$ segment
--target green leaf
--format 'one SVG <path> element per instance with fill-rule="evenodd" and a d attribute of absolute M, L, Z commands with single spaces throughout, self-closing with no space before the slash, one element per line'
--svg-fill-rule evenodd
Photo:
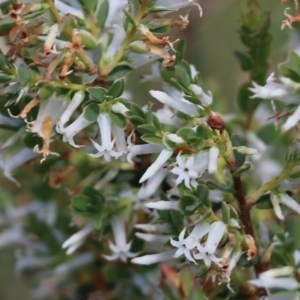
<path fill-rule="evenodd" d="M 141 136 L 141 139 L 148 143 L 157 144 L 162 144 L 162 138 L 156 136 L 151 134 L 145 134 Z"/>
<path fill-rule="evenodd" d="M 141 118 L 142 120 L 146 120 L 147 118 L 147 117 L 145 113 L 140 106 L 136 105 L 138 104 L 131 103 L 131 110 L 132 114 L 137 116 Z"/>
<path fill-rule="evenodd" d="M 132 17 L 130 13 L 125 9 L 123 9 L 123 11 L 125 14 L 127 18 L 127 21 L 134 26 L 136 26 L 136 22 L 135 21 Z"/>
<path fill-rule="evenodd" d="M 84 7 L 87 8 L 88 11 L 92 13 L 95 11 L 98 0 L 91 0 L 87 1 L 82 2 L 84 3 Z"/>
<path fill-rule="evenodd" d="M 183 225 L 183 220 L 182 216 L 180 212 L 175 210 L 172 210 L 169 212 L 170 214 L 171 223 L 177 228 L 178 228 L 182 229 Z"/>
<path fill-rule="evenodd" d="M 207 181 L 207 186 L 210 188 L 219 190 L 223 192 L 229 192 L 229 193 L 233 192 L 232 187 L 222 184 L 212 181 L 208 180 L 210 181 Z"/>
<path fill-rule="evenodd" d="M 245 146 L 245 142 L 243 138 L 238 134 L 237 133 L 233 133 L 230 138 L 230 139 L 232 143 L 233 147 Z M 234 149 L 234 154 L 238 167 L 242 166 L 245 162 L 246 158 L 246 155 L 240 153 L 235 150 Z"/>
<path fill-rule="evenodd" d="M 102 29 L 105 27 L 105 23 L 108 15 L 109 9 L 109 1 L 107 0 L 103 0 L 98 11 L 96 18 L 98 27 Z"/>
<path fill-rule="evenodd" d="M 55 88 L 51 85 L 43 85 L 41 89 L 39 91 L 40 98 L 41 100 L 45 100 L 51 97 L 55 92 Z"/>
<path fill-rule="evenodd" d="M 102 47 L 100 42 L 96 47 L 96 48 L 92 50 L 92 59 L 94 64 L 97 65 L 98 65 L 101 59 L 102 55 Z M 97 74 L 96 74 L 97 76 L 99 75 Z"/>
<path fill-rule="evenodd" d="M 207 140 L 212 137 L 212 132 L 206 123 L 202 123 L 198 125 L 196 129 L 197 135 L 201 137 L 202 139 Z"/>
<path fill-rule="evenodd" d="M 176 52 L 177 50 L 176 57 L 176 63 L 182 62 L 180 61 L 183 59 L 185 52 L 186 47 L 186 43 L 184 39 L 181 39 L 177 45 Z"/>
<path fill-rule="evenodd" d="M 103 88 L 97 87 L 89 87 L 91 88 L 87 88 L 87 92 L 90 94 L 91 98 L 97 101 L 102 102 L 104 101 L 107 91 Z"/>
<path fill-rule="evenodd" d="M 270 195 L 272 194 L 268 193 L 266 194 L 265 194 L 261 197 L 255 202 L 255 207 L 258 209 L 273 209 L 273 207 L 272 203 L 270 199 Z"/>
<path fill-rule="evenodd" d="M 94 103 L 91 103 L 84 108 L 83 113 L 84 118 L 88 121 L 92 123 L 96 121 L 99 115 L 100 111 L 99 105 Z"/>
<path fill-rule="evenodd" d="M 93 206 L 90 197 L 83 195 L 76 195 L 72 200 L 71 207 L 73 211 L 73 213 L 84 216 L 91 216 L 93 213 Z"/>
<path fill-rule="evenodd" d="M 196 208 L 198 201 L 196 197 L 192 195 L 187 195 L 185 196 L 184 196 L 180 199 L 178 204 L 179 208 L 179 209 L 184 215 L 188 216 L 193 214 Z"/>
<path fill-rule="evenodd" d="M 136 127 L 140 125 L 143 125 L 144 124 L 144 120 L 141 118 L 137 116 L 132 116 L 128 117 L 128 118 L 132 124 L 132 125 Z"/>
<path fill-rule="evenodd" d="M 259 258 L 259 256 L 258 255 L 253 258 L 254 259 L 248 260 L 247 254 L 246 250 L 245 252 L 242 252 L 242 253 L 237 264 L 238 267 L 245 268 L 249 268 L 253 266 L 258 262 Z"/>
<path fill-rule="evenodd" d="M 124 81 L 125 80 L 118 80 L 113 83 L 108 92 L 108 95 L 112 96 L 114 99 L 117 98 L 123 94 L 125 86 Z"/>
<path fill-rule="evenodd" d="M 247 71 L 252 69 L 253 68 L 253 64 L 250 56 L 242 52 L 236 51 L 234 53 L 240 63 L 241 68 L 243 71 Z"/>
<path fill-rule="evenodd" d="M 232 175 L 235 176 L 239 176 L 250 169 L 251 165 L 250 163 L 247 163 L 239 167 L 234 171 Z"/>
<path fill-rule="evenodd" d="M 223 201 L 222 204 L 222 221 L 226 224 L 228 224 L 230 219 L 230 208 L 227 204 L 227 203 Z"/>
<path fill-rule="evenodd" d="M 4 74 L 0 72 L 0 84 L 3 83 L 5 83 L 13 79 L 14 79 L 14 77 L 10 75 Z"/>
<path fill-rule="evenodd" d="M 91 35 L 92 34 L 83 30 L 80 31 L 81 39 L 81 43 L 85 48 L 89 50 L 94 49 L 97 47 L 97 42 L 95 38 Z"/>
<path fill-rule="evenodd" d="M 85 186 L 82 192 L 83 194 L 87 196 L 94 201 L 93 202 L 93 203 L 97 203 L 102 204 L 105 202 L 105 199 L 101 193 L 94 188 L 90 186 Z"/>
<path fill-rule="evenodd" d="M 96 230 L 100 230 L 103 226 L 103 220 L 102 213 L 97 213 L 92 216 L 92 221 L 94 226 Z"/>
<path fill-rule="evenodd" d="M 94 82 L 95 80 L 99 75 L 98 74 L 94 74 L 90 75 L 86 74 L 85 75 L 81 77 L 81 83 L 87 85 L 85 84 L 90 84 Z"/>
<path fill-rule="evenodd" d="M 287 77 L 298 83 L 300 82 L 300 74 L 283 64 L 280 64 L 279 66 L 279 70 L 282 76 Z"/>
<path fill-rule="evenodd" d="M 182 128 L 177 131 L 177 135 L 181 137 L 184 141 L 188 143 L 189 142 L 191 138 L 198 138 L 198 137 L 197 133 L 191 128 L 187 127 L 186 128 Z"/>
<path fill-rule="evenodd" d="M 200 184 L 197 186 L 196 193 L 196 197 L 198 198 L 198 202 L 201 203 L 206 206 L 209 207 L 211 206 L 211 203 L 209 199 L 209 191 L 206 185 L 202 184 Z"/>
<path fill-rule="evenodd" d="M 109 115 L 112 122 L 118 127 L 124 129 L 126 126 L 126 119 L 122 114 L 111 112 L 113 111 L 109 111 Z"/>
<path fill-rule="evenodd" d="M 140 133 L 145 134 L 152 134 L 156 135 L 154 134 L 158 131 L 157 130 L 153 125 L 148 124 L 145 124 L 137 126 L 137 129 Z"/>
<path fill-rule="evenodd" d="M 191 83 L 191 79 L 190 75 L 185 68 L 181 65 L 177 65 L 176 67 L 175 65 L 175 79 L 184 87 L 188 89 Z"/>
<path fill-rule="evenodd" d="M 194 286 L 191 290 L 190 294 L 187 299 L 190 300 L 205 300 L 206 298 L 203 292 L 199 286 Z"/>
<path fill-rule="evenodd" d="M 129 65 L 125 64 L 123 64 L 115 67 L 109 75 L 108 77 L 108 81 L 114 81 L 123 77 L 127 75 L 132 69 Z"/>

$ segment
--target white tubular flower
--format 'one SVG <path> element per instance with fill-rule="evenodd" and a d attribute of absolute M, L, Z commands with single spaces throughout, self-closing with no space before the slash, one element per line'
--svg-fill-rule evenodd
<path fill-rule="evenodd" d="M 113 151 L 115 140 L 111 140 L 112 131 L 111 130 L 111 121 L 109 115 L 106 113 L 101 113 L 98 118 L 97 120 L 99 125 L 101 138 L 101 145 L 100 145 L 91 139 L 92 142 L 95 147 L 98 151 L 96 154 L 88 154 L 92 157 L 98 158 L 104 156 L 104 160 L 108 162 L 111 161 L 111 157 L 115 158 L 119 157 L 123 154 L 114 150 Z"/>
<path fill-rule="evenodd" d="M 54 0 L 54 3 L 57 9 L 62 13 L 68 15 L 66 14 L 70 14 L 76 17 L 83 19 L 85 18 L 83 13 L 82 10 L 74 8 L 75 7 L 70 6 L 59 0 Z"/>
<path fill-rule="evenodd" d="M 65 99 L 59 98 L 52 98 L 42 102 L 40 105 L 38 114 L 36 120 L 32 123 L 27 123 L 27 130 L 33 133 L 37 133 L 41 137 L 43 138 L 43 147 L 40 151 L 37 144 L 34 149 L 37 153 L 43 153 L 44 159 L 43 157 L 42 162 L 49 154 L 58 155 L 58 153 L 51 152 L 49 148 L 53 131 L 53 128 L 64 110 L 66 106 L 66 102 Z"/>
<path fill-rule="evenodd" d="M 265 289 L 270 289 L 274 288 L 288 290 L 294 290 L 298 288 L 299 284 L 295 278 L 290 276 L 292 276 L 293 275 L 294 269 L 289 266 L 288 266 L 276 269 L 271 269 L 260 274 L 258 279 L 254 279 L 249 281 L 249 283 L 258 287 L 267 288 Z"/>
<path fill-rule="evenodd" d="M 129 111 L 127 107 L 123 104 L 119 102 L 117 102 L 117 103 L 111 106 L 111 111 L 115 112 L 116 113 L 123 114 L 121 115 L 126 116 L 126 112 Z"/>
<path fill-rule="evenodd" d="M 202 109 L 198 106 L 184 99 L 182 96 L 175 99 L 174 99 L 164 92 L 160 91 L 151 90 L 150 92 L 151 96 L 155 98 L 162 103 L 171 107 L 185 114 L 193 117 L 198 115 L 198 111 Z"/>
<path fill-rule="evenodd" d="M 132 134 L 128 136 L 127 141 L 128 146 L 127 148 L 128 152 L 127 159 L 128 162 L 133 164 L 133 163 L 132 159 L 136 156 L 140 155 L 156 153 L 160 153 L 165 147 L 162 143 L 161 145 L 155 144 L 150 144 L 134 145 L 131 141 Z"/>
<path fill-rule="evenodd" d="M 123 27 L 116 24 L 115 23 L 112 27 L 112 39 L 107 47 L 105 52 L 103 54 L 105 62 L 110 62 L 119 50 L 123 42 L 126 37 L 126 34 Z M 102 38 L 107 40 L 102 42 L 105 44 L 108 41 L 110 40 L 109 36 L 102 36 L 104 37 Z"/>
<path fill-rule="evenodd" d="M 144 185 L 140 188 L 137 195 L 139 199 L 143 199 L 144 200 L 148 199 L 154 194 L 157 192 L 158 188 L 166 176 L 167 175 L 167 171 L 162 168 L 158 170 L 155 175 L 148 179 Z"/>
<path fill-rule="evenodd" d="M 175 115 L 173 111 L 171 110 L 169 106 L 165 105 L 164 104 L 163 108 L 159 109 L 155 112 L 153 113 L 157 116 L 161 123 L 173 125 L 176 125 L 181 124 L 181 120 L 176 116 Z"/>
<path fill-rule="evenodd" d="M 0 168 L 3 169 L 4 175 L 6 178 L 15 183 L 19 186 L 19 184 L 16 180 L 12 175 L 12 172 L 19 167 L 25 163 L 29 161 L 38 156 L 38 154 L 33 151 L 33 150 L 29 148 L 25 148 L 20 151 L 11 157 L 7 158 L 6 157 L 0 158 Z"/>
<path fill-rule="evenodd" d="M 170 10 L 177 10 L 184 7 L 192 5 L 197 5 L 200 11 L 200 16 L 202 16 L 202 10 L 199 4 L 196 3 L 196 0 L 158 0 L 155 5 L 156 8 L 164 8 Z"/>
<path fill-rule="evenodd" d="M 84 99 L 84 92 L 83 92 L 80 91 L 75 93 L 72 99 L 65 110 L 62 114 L 57 123 L 56 127 L 56 131 L 61 134 L 64 134 L 66 128 L 65 127 L 66 123 L 68 122 L 75 111 L 77 109 Z"/>
<path fill-rule="evenodd" d="M 51 55 L 54 51 L 52 49 L 52 45 L 53 47 L 56 37 L 58 37 L 60 34 L 59 25 L 57 24 L 53 24 L 55 25 L 51 26 L 47 37 L 46 39 L 43 47 L 44 51 L 43 55 L 46 56 L 47 56 Z"/>
<path fill-rule="evenodd" d="M 273 207 L 274 211 L 276 215 L 279 219 L 284 220 L 285 218 L 282 213 L 282 212 L 280 204 L 282 204 L 286 206 L 297 213 L 300 214 L 300 207 L 299 203 L 298 203 L 286 193 L 282 192 L 277 193 L 275 192 L 271 192 L 271 196 L 270 197 Z"/>
<path fill-rule="evenodd" d="M 208 106 L 212 105 L 212 95 L 210 91 L 208 91 L 208 94 L 205 93 L 202 88 L 197 85 L 193 84 L 191 84 L 191 88 L 194 94 L 198 97 L 201 102 L 201 103 L 204 107 L 208 107 Z"/>
<path fill-rule="evenodd" d="M 161 79 L 160 67 L 160 63 L 159 62 L 155 62 L 151 64 L 151 74 L 145 74 L 141 75 L 141 82 L 146 82 L 158 80 L 160 81 Z"/>
<path fill-rule="evenodd" d="M 172 156 L 173 152 L 172 150 L 164 149 L 163 149 L 153 164 L 149 167 L 140 180 L 139 183 L 141 183 L 148 179 L 157 173 L 160 168 L 166 163 L 171 156 Z"/>
<path fill-rule="evenodd" d="M 136 224 L 133 226 L 137 229 L 143 230 L 149 232 L 159 232 L 163 233 L 170 230 L 171 228 L 171 226 L 169 224 L 165 223 L 161 224 Z"/>
<path fill-rule="evenodd" d="M 166 136 L 168 140 L 172 141 L 174 143 L 179 144 L 184 143 L 184 140 L 176 134 L 168 133 L 166 133 L 165 136 Z"/>
<path fill-rule="evenodd" d="M 152 254 L 139 257 L 137 257 L 131 260 L 132 263 L 144 265 L 149 265 L 165 261 L 172 259 L 173 255 L 174 257 L 175 250 L 171 249 L 173 250 L 170 250 L 156 254 Z"/>
<path fill-rule="evenodd" d="M 280 198 L 278 194 L 276 193 L 271 192 L 270 198 L 273 208 L 275 215 L 281 220 L 285 220 L 285 218 L 282 212 L 282 210 L 280 204 Z"/>
<path fill-rule="evenodd" d="M 87 236 L 92 232 L 94 228 L 92 224 L 93 223 L 89 223 L 79 231 L 78 232 L 74 234 L 63 243 L 62 246 L 63 249 L 67 249 L 67 252 L 65 252 L 69 255 L 73 254 L 84 242 Z"/>
<path fill-rule="evenodd" d="M 127 153 L 127 146 L 126 141 L 125 134 L 124 130 L 120 128 L 113 124 L 112 125 L 112 134 L 114 138 L 115 142 L 116 149 L 118 153 L 124 154 Z"/>
<path fill-rule="evenodd" d="M 200 177 L 202 172 L 204 172 L 207 168 L 208 152 L 206 151 L 201 151 L 194 156 L 190 156 L 185 161 L 182 157 L 180 152 L 176 158 L 177 165 L 178 166 L 173 168 L 170 172 L 173 174 L 178 175 L 178 177 L 176 180 L 176 185 L 178 185 L 182 182 L 184 181 L 186 187 L 190 189 L 192 185 L 192 187 L 196 187 L 197 183 L 196 179 Z"/>
<path fill-rule="evenodd" d="M 176 257 L 176 258 L 182 256 L 180 255 L 184 255 L 188 260 L 194 262 L 196 265 L 196 262 L 192 256 L 191 254 L 189 242 L 192 242 L 193 245 L 193 241 L 191 241 L 186 238 L 184 238 L 186 230 L 186 226 L 181 232 L 179 235 L 178 239 L 180 240 L 176 241 L 171 238 L 170 241 L 171 245 L 174 247 L 178 248 L 173 256 Z"/>
<path fill-rule="evenodd" d="M 296 91 L 297 90 L 300 88 L 300 83 L 298 83 L 287 77 L 279 77 L 280 81 L 286 86 L 291 88 L 291 89 Z"/>
<path fill-rule="evenodd" d="M 86 120 L 83 113 L 75 120 L 75 121 L 66 127 L 65 128 L 61 127 L 59 129 L 63 135 L 63 140 L 64 142 L 68 142 L 71 146 L 76 147 L 74 148 L 84 147 L 84 145 L 79 145 L 75 144 L 74 140 L 74 136 L 82 130 L 93 123 L 89 122 L 91 121 Z"/>
<path fill-rule="evenodd" d="M 165 235 L 159 235 L 155 234 L 143 233 L 138 232 L 134 234 L 139 238 L 147 242 L 153 242 L 166 243 L 169 239 L 169 237 Z"/>
<path fill-rule="evenodd" d="M 218 263 L 223 259 L 221 258 L 217 258 L 215 255 L 216 250 L 218 245 L 223 237 L 226 230 L 226 228 L 225 224 L 219 221 L 218 221 L 211 224 L 209 230 L 208 237 L 204 247 L 198 243 L 197 248 L 199 252 L 200 253 L 194 254 L 194 258 L 198 260 L 203 259 L 206 266 L 209 268 L 212 262 Z"/>
<path fill-rule="evenodd" d="M 109 256 L 107 255 L 103 255 L 106 259 L 110 261 L 118 259 L 120 259 L 124 262 L 126 262 L 128 257 L 129 258 L 136 257 L 137 253 L 133 253 L 129 251 L 131 247 L 131 242 L 127 243 L 126 240 L 125 221 L 124 216 L 117 215 L 119 216 L 117 216 L 112 217 L 111 222 L 115 244 L 113 244 L 110 240 L 109 243 L 109 247 L 113 254 Z"/>
<path fill-rule="evenodd" d="M 107 17 L 105 22 L 105 26 L 108 27 L 113 26 L 113 24 L 117 23 L 121 24 L 123 20 L 122 16 L 124 16 L 125 15 L 120 13 L 122 13 L 124 8 L 128 5 L 128 1 L 126 0 L 119 0 L 117 1 L 113 0 L 109 0 L 109 9 Z"/>
<path fill-rule="evenodd" d="M 281 100 L 290 93 L 290 91 L 288 87 L 282 84 L 276 83 L 274 82 L 275 78 L 274 77 L 274 73 L 272 73 L 268 78 L 265 86 L 261 86 L 254 82 L 252 82 L 254 88 L 248 88 L 255 94 L 250 98 L 276 99 Z"/>
<path fill-rule="evenodd" d="M 210 229 L 210 225 L 209 224 L 204 222 L 205 223 L 200 223 L 196 225 L 190 234 L 186 239 L 186 248 L 190 250 L 194 249 L 199 243 L 200 245 L 200 240 L 208 233 Z"/>
<path fill-rule="evenodd" d="M 149 202 L 145 204 L 145 206 L 152 209 L 163 210 L 179 210 L 178 205 L 178 201 L 157 201 L 155 202 Z"/>
<path fill-rule="evenodd" d="M 208 171 L 211 175 L 212 174 L 217 171 L 218 163 L 219 149 L 216 147 L 211 147 L 209 151 L 209 156 Z"/>
<path fill-rule="evenodd" d="M 286 121 L 283 125 L 282 127 L 282 131 L 285 132 L 297 125 L 300 120 L 300 104 L 295 111 L 294 111 L 292 115 L 288 117 Z"/>
<path fill-rule="evenodd" d="M 76 269 L 77 269 L 85 265 L 87 265 L 91 263 L 94 259 L 94 257 L 92 253 L 90 252 L 86 252 L 84 253 L 79 255 L 72 259 L 67 262 L 61 264 L 54 268 L 53 273 L 56 275 L 58 275 L 66 274 L 70 273 Z"/>

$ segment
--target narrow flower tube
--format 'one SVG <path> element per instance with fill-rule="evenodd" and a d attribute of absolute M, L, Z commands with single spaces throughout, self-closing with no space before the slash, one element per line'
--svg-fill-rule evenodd
<path fill-rule="evenodd" d="M 88 224 L 76 233 L 74 234 L 63 243 L 62 246 L 63 249 L 67 249 L 67 254 L 70 255 L 74 253 L 83 243 L 88 235 L 92 232 L 94 228 L 92 224 L 93 223 L 88 223 Z"/>
<path fill-rule="evenodd" d="M 212 103 L 212 95 L 210 91 L 208 91 L 208 94 L 205 93 L 202 88 L 197 85 L 193 84 L 192 83 L 191 88 L 194 94 L 198 97 L 201 102 L 201 104 L 205 107 L 207 107 L 211 105 Z"/>
<path fill-rule="evenodd" d="M 147 170 L 142 177 L 139 182 L 141 183 L 153 176 L 168 160 L 171 156 L 172 156 L 173 152 L 172 150 L 165 149 L 164 148 L 155 161 Z"/>
<path fill-rule="evenodd" d="M 273 206 L 273 209 L 276 216 L 281 220 L 285 220 L 285 218 L 282 212 L 280 205 L 280 198 L 278 194 L 273 192 L 271 192 L 270 199 Z"/>
<path fill-rule="evenodd" d="M 197 116 L 198 114 L 199 107 L 196 105 L 186 100 L 182 99 L 174 99 L 164 92 L 160 91 L 151 90 L 150 92 L 151 96 L 152 96 L 162 103 L 174 108 L 175 109 L 185 114 L 194 117 L 192 116 Z"/>
<path fill-rule="evenodd" d="M 218 166 L 218 162 L 219 150 L 217 147 L 211 147 L 209 151 L 209 155 L 208 172 L 211 174 L 215 172 L 216 172 Z"/>
<path fill-rule="evenodd" d="M 158 170 L 155 175 L 148 179 L 144 185 L 139 189 L 138 194 L 137 194 L 139 199 L 148 199 L 154 194 L 155 194 L 158 189 L 158 188 L 166 176 L 167 175 L 167 171 L 162 168 Z"/>
<path fill-rule="evenodd" d="M 56 37 L 58 37 L 60 33 L 59 26 L 58 24 L 54 24 L 50 29 L 43 48 L 44 50 L 43 56 L 47 56 L 51 55 L 53 51 L 51 49 L 54 44 Z"/>
<path fill-rule="evenodd" d="M 137 257 L 131 260 L 132 263 L 144 265 L 149 265 L 161 262 L 172 259 L 175 253 L 175 250 L 171 249 L 173 250 L 170 250 L 156 254 L 152 254 L 139 257 Z"/>
<path fill-rule="evenodd" d="M 128 147 L 127 148 L 129 152 L 127 156 L 127 160 L 129 163 L 133 163 L 132 158 L 139 155 L 149 154 L 156 153 L 160 153 L 165 147 L 164 145 L 152 144 L 135 145 L 131 143 L 130 139 L 130 135 L 127 140 Z"/>
<path fill-rule="evenodd" d="M 0 166 L 3 170 L 4 172 L 4 176 L 8 179 L 14 182 L 19 185 L 17 181 L 12 177 L 12 171 L 32 159 L 36 157 L 38 154 L 33 151 L 33 150 L 29 148 L 25 148 L 10 158 L 8 159 L 1 159 L 0 162 Z"/>
<path fill-rule="evenodd" d="M 64 14 L 70 14 L 79 18 L 84 19 L 84 16 L 82 11 L 71 6 L 66 4 L 63 2 L 59 0 L 54 0 L 54 3 L 57 9 Z"/>
<path fill-rule="evenodd" d="M 274 77 L 274 73 L 272 73 L 268 78 L 265 86 L 261 86 L 254 82 L 252 82 L 252 83 L 254 87 L 253 88 L 249 88 L 250 91 L 252 91 L 254 95 L 250 98 L 255 98 L 272 99 L 281 100 L 288 95 L 289 95 L 290 91 L 288 87 L 282 84 L 281 84 L 274 82 L 275 78 Z"/>
<path fill-rule="evenodd" d="M 111 161 L 111 157 L 116 158 L 122 155 L 123 153 L 113 150 L 114 146 L 115 140 L 111 140 L 112 131 L 111 130 L 111 121 L 109 115 L 106 113 L 101 113 L 97 119 L 100 130 L 101 140 L 101 145 L 92 140 L 91 140 L 93 144 L 98 151 L 96 154 L 88 154 L 91 156 L 96 158 L 101 157 L 103 156 L 105 160 L 107 162 Z"/>
<path fill-rule="evenodd" d="M 281 203 L 288 207 L 299 214 L 300 214 L 300 204 L 297 202 L 286 193 L 280 193 L 279 198 L 280 196 Z"/>
<path fill-rule="evenodd" d="M 135 235 L 139 238 L 147 242 L 154 242 L 165 243 L 169 240 L 169 236 L 145 233 L 136 232 Z"/>
<path fill-rule="evenodd" d="M 64 142 L 68 142 L 71 146 L 76 147 L 74 148 L 84 147 L 84 145 L 79 145 L 75 144 L 74 140 L 74 136 L 82 130 L 91 124 L 93 124 L 91 122 L 86 119 L 85 118 L 83 112 L 75 121 L 66 127 L 64 128 L 61 126 L 60 125 L 59 129 L 63 135 L 63 140 Z"/>
<path fill-rule="evenodd" d="M 178 205 L 178 201 L 157 201 L 155 202 L 151 202 L 145 203 L 145 206 L 152 209 L 163 210 L 179 210 Z"/>
<path fill-rule="evenodd" d="M 65 129 L 65 124 L 68 122 L 75 111 L 77 109 L 84 99 L 84 92 L 80 91 L 75 93 L 72 99 L 58 121 L 56 127 L 56 131 L 61 134 L 63 134 Z"/>
<path fill-rule="evenodd" d="M 111 225 L 113 233 L 115 244 L 114 244 L 110 241 L 109 243 L 109 247 L 112 252 L 112 255 L 108 256 L 109 255 L 104 255 L 105 258 L 110 261 L 118 259 L 120 259 L 124 262 L 126 262 L 128 258 L 130 258 L 136 256 L 137 254 L 129 251 L 131 246 L 131 242 L 127 243 L 126 239 L 127 239 L 126 235 L 125 226 L 125 219 L 123 215 L 116 215 L 111 218 Z"/>
<path fill-rule="evenodd" d="M 300 104 L 298 107 L 291 116 L 289 116 L 285 123 L 284 123 L 282 127 L 282 131 L 285 132 L 297 125 L 300 120 Z"/>

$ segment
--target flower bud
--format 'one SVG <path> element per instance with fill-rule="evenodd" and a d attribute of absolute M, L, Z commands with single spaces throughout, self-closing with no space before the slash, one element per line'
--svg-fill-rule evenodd
<path fill-rule="evenodd" d="M 225 123 L 223 119 L 218 115 L 212 115 L 208 117 L 207 122 L 207 123 L 210 127 L 210 128 L 222 131 L 223 130 L 225 129 Z"/>

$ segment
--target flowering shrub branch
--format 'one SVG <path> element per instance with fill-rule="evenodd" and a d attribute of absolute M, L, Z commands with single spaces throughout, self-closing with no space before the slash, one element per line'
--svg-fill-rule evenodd
<path fill-rule="evenodd" d="M 296 131 L 300 118 L 298 90 L 300 86 L 300 58 L 296 51 L 290 52 L 288 61 L 279 65 L 279 77 L 270 71 L 269 57 L 272 38 L 269 32 L 272 15 L 263 11 L 258 0 L 244 0 L 239 4 L 241 9 L 239 36 L 246 50 L 234 52 L 242 70 L 249 74 L 249 81 L 241 86 L 237 98 L 239 113 L 228 115 L 220 109 L 220 98 L 205 87 L 196 68 L 185 60 L 185 40 L 169 38 L 174 27 L 184 30 L 189 24 L 189 15 L 193 9 L 202 16 L 202 7 L 194 0 L 100 0 L 47 0 L 35 3 L 5 1 L 0 4 L 0 31 L 7 44 L 0 52 L 0 127 L 3 137 L 0 147 L 0 165 L 12 199 L 18 193 L 25 193 L 26 202 L 16 206 L 13 200 L 7 200 L 1 219 L 0 247 L 16 245 L 16 269 L 18 274 L 35 268 L 42 275 L 33 296 L 39 298 L 79 299 L 79 288 L 87 284 L 93 287 L 84 297 L 90 299 L 210 299 L 244 299 L 248 297 L 299 297 L 299 242 L 300 218 L 299 190 L 300 146 Z M 150 63 L 151 73 L 142 75 L 136 89 L 145 82 L 152 86 L 148 94 L 152 102 L 143 107 L 128 89 L 128 75 Z M 288 14 L 286 6 L 282 28 L 289 31 L 300 18 Z M 266 102 L 273 111 L 264 113 L 265 121 L 256 117 L 260 109 Z M 275 124 L 266 124 L 265 120 L 275 120 Z M 298 1 L 293 4 L 298 12 Z"/>

